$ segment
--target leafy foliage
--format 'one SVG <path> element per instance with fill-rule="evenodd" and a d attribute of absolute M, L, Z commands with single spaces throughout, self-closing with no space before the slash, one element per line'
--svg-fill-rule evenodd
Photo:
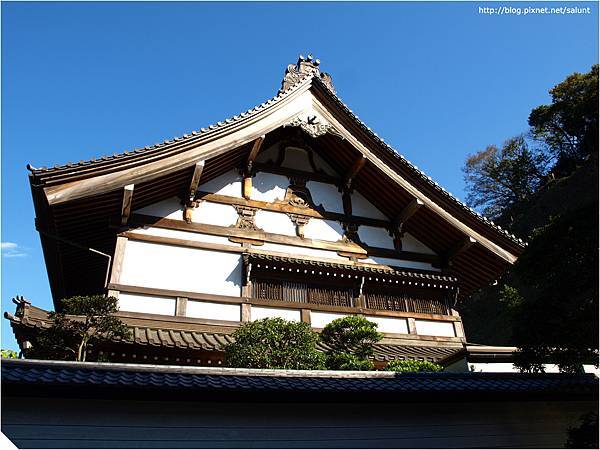
<path fill-rule="evenodd" d="M 473 207 L 480 207 L 486 215 L 497 219 L 504 210 L 530 197 L 536 190 L 544 178 L 548 159 L 543 153 L 531 151 L 522 135 L 506 141 L 501 149 L 491 145 L 484 150 L 468 156 L 463 170 L 467 187 L 467 203 Z"/>
<path fill-rule="evenodd" d="M 573 372 L 581 370 L 581 363 L 598 363 L 598 253 L 598 65 L 586 74 L 573 74 L 551 90 L 553 104 L 540 106 L 532 111 L 529 120 L 531 136 L 535 137 L 535 159 L 517 157 L 524 154 L 524 149 L 514 152 L 491 151 L 466 164 L 474 178 L 467 182 L 472 204 L 493 215 L 498 222 L 520 236 L 529 236 L 530 243 L 513 268 L 505 274 L 498 285 L 485 288 L 461 304 L 460 309 L 471 340 L 498 345 L 515 345 L 519 347 L 518 366 L 524 371 L 542 371 L 545 362 L 558 363 L 562 371 Z M 510 175 L 517 175 L 517 189 L 510 190 L 507 195 L 497 195 L 496 184 L 500 172 L 505 174 L 504 180 L 512 180 Z M 553 163 L 546 176 L 528 178 L 532 167 L 544 169 L 545 160 Z M 536 155 L 543 153 L 546 157 L 538 160 Z M 497 154 L 499 160 L 508 160 L 494 163 Z"/>
<path fill-rule="evenodd" d="M 542 363 L 550 358 L 557 363 L 562 371 L 578 372 L 583 361 L 598 361 L 598 281 L 597 277 L 598 257 L 598 217 L 597 204 L 589 207 L 556 219 L 548 224 L 531 242 L 528 249 L 517 262 L 515 269 L 519 291 L 524 298 L 516 307 L 514 334 L 516 344 L 522 349 L 517 366 L 528 371 L 539 371 Z"/>
<path fill-rule="evenodd" d="M 301 322 L 290 322 L 280 318 L 267 318 L 244 324 L 233 333 L 234 342 L 226 346 L 226 364 L 230 367 L 237 367 L 267 369 L 302 369 L 307 370 L 324 368 L 324 355 L 315 349 L 318 341 L 318 334 L 312 330 L 308 324 Z"/>
<path fill-rule="evenodd" d="M 104 341 L 115 339 L 126 339 L 130 333 L 129 329 L 113 314 L 118 311 L 117 299 L 113 297 L 106 297 L 102 295 L 77 296 L 62 300 L 63 307 L 61 312 L 50 312 L 49 317 L 52 321 L 51 327 L 40 332 L 33 346 L 27 353 L 27 357 L 45 359 L 74 359 L 78 361 L 85 361 L 88 346 Z"/>
<path fill-rule="evenodd" d="M 568 438 L 564 448 L 584 448 L 599 449 L 599 420 L 597 412 L 591 412 L 581 417 L 579 426 L 577 427 L 569 428 L 568 433 Z"/>
<path fill-rule="evenodd" d="M 1 349 L 1 357 L 3 358 L 18 359 L 18 353 L 12 350 L 7 349 L 3 349 L 2 351 Z"/>
<path fill-rule="evenodd" d="M 427 361 L 405 360 L 393 360 L 387 364 L 385 370 L 389 371 L 400 372 L 439 372 L 443 370 L 442 366 L 438 364 Z"/>
<path fill-rule="evenodd" d="M 326 360 L 326 367 L 331 370 L 364 371 L 373 370 L 374 366 L 373 362 L 368 359 L 362 358 L 350 353 L 343 352 L 341 353 L 332 353 L 327 355 Z"/>
<path fill-rule="evenodd" d="M 549 150 L 557 159 L 557 173 L 561 176 L 567 175 L 573 171 L 575 164 L 598 150 L 598 65 L 594 65 L 589 73 L 584 74 L 574 73 L 549 91 L 552 97 L 552 103 L 548 105 L 542 105 L 534 109 L 530 114 L 529 121 L 534 136 L 546 145 Z"/>
<path fill-rule="evenodd" d="M 374 367 L 372 363 L 368 358 L 373 355 L 373 345 L 382 339 L 383 335 L 377 331 L 377 324 L 372 322 L 361 316 L 347 316 L 342 318 L 336 319 L 326 325 L 321 333 L 320 340 L 328 346 L 327 355 L 327 367 L 334 370 L 370 370 Z"/>

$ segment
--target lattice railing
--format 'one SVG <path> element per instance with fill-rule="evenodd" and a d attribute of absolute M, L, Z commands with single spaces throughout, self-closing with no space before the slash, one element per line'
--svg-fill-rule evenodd
<path fill-rule="evenodd" d="M 301 282 L 253 280 L 252 285 L 252 296 L 256 298 L 280 301 L 302 303 L 316 304 L 334 306 L 344 306 L 349 307 L 353 306 L 353 297 L 354 293 L 352 288 L 334 288 L 318 286 L 312 286 L 306 283 Z"/>

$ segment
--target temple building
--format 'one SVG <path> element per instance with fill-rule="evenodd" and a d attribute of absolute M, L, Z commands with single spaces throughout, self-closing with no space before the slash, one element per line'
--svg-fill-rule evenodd
<path fill-rule="evenodd" d="M 112 342 L 90 350 L 91 361 L 103 353 L 110 361 L 210 366 L 223 364 L 223 347 L 232 340 L 231 333 L 244 322 L 269 317 L 305 322 L 318 331 L 335 318 L 359 314 L 378 324 L 385 337 L 375 348 L 376 368 L 395 358 L 450 362 L 465 353 L 467 340 L 459 313 L 454 308 L 457 300 L 496 280 L 524 251 L 524 243 L 463 204 L 385 143 L 337 97 L 331 76 L 321 71 L 319 60 L 308 56 L 287 67 L 278 95 L 257 107 L 206 128 L 160 143 L 111 156 L 47 168 L 28 167 L 36 217 L 56 311 L 61 309 L 61 299 L 77 295 L 105 293 L 118 298 L 119 316 L 132 331 L 131 340 Z M 23 352 L 27 354 L 39 329 L 49 326 L 48 312 L 21 300 L 14 315 L 7 314 Z"/>
<path fill-rule="evenodd" d="M 61 309 L 61 300 L 75 295 L 106 294 L 118 298 L 119 316 L 131 331 L 131 338 L 106 342 L 89 349 L 86 362 L 27 359 L 41 330 L 50 326 L 48 312 L 19 297 L 15 314 L 6 313 L 25 359 L 2 359 L 2 432 L 19 448 L 557 448 L 564 446 L 569 430 L 580 425 L 583 415 L 598 410 L 598 378 L 591 374 L 480 373 L 511 365 L 512 348 L 471 345 L 468 340 L 455 302 L 497 279 L 522 254 L 525 244 L 460 202 L 385 143 L 337 97 L 331 76 L 320 71 L 319 62 L 310 56 L 288 66 L 278 95 L 257 107 L 206 128 L 155 145 L 97 159 L 51 168 L 29 168 L 36 217 L 56 311 Z M 317 332 L 333 319 L 359 314 L 376 323 L 385 336 L 375 347 L 374 364 L 377 370 L 396 358 L 435 361 L 446 367 L 442 373 L 399 373 L 386 371 L 269 370 L 224 367 L 224 349 L 241 323 L 269 317 L 306 322 Z"/>

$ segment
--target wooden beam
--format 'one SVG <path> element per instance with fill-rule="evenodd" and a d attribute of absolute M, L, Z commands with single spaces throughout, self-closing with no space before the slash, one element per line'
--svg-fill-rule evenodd
<path fill-rule="evenodd" d="M 252 166 L 261 148 L 265 138 L 265 135 L 263 135 L 259 137 L 254 141 L 253 146 L 248 156 L 246 164 L 247 168 L 247 171 L 250 172 L 252 168 Z"/>
<path fill-rule="evenodd" d="M 455 243 L 448 252 L 444 255 L 444 260 L 447 266 L 455 258 L 462 253 L 466 251 L 477 242 L 474 238 L 470 236 L 466 236 L 465 238 Z"/>
<path fill-rule="evenodd" d="M 126 225 L 128 221 L 131 212 L 132 200 L 134 188 L 134 184 L 129 184 L 124 187 L 123 194 L 123 198 L 121 212 L 121 225 Z"/>
<path fill-rule="evenodd" d="M 189 200 L 193 202 L 202 174 L 203 170 L 205 166 L 205 160 L 201 160 L 195 164 L 193 175 L 190 184 L 188 192 L 189 192 Z"/>
<path fill-rule="evenodd" d="M 265 139 L 265 135 L 262 135 L 254 141 L 253 146 L 247 158 L 246 165 L 243 176 L 242 195 L 245 199 L 249 200 L 251 198 L 252 188 L 252 169 L 255 159 L 258 154 Z"/>
<path fill-rule="evenodd" d="M 413 198 L 413 200 L 398 214 L 394 220 L 395 226 L 400 228 L 424 205 L 423 201 L 417 198 Z"/>
<path fill-rule="evenodd" d="M 349 170 L 346 174 L 344 178 L 344 186 L 348 189 L 350 189 L 353 181 L 366 163 L 367 159 L 364 155 L 361 155 L 353 164 Z"/>

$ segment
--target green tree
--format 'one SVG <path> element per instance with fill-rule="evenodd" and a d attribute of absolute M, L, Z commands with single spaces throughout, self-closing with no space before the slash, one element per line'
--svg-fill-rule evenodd
<path fill-rule="evenodd" d="M 587 207 L 556 218 L 543 228 L 535 233 L 527 250 L 515 264 L 515 285 L 523 299 L 516 303 L 513 326 L 515 343 L 520 349 L 517 365 L 525 371 L 540 371 L 544 362 L 552 361 L 558 364 L 562 372 L 579 372 L 584 361 L 598 363 L 598 262 L 598 206 L 593 204 Z"/>
<path fill-rule="evenodd" d="M 2 350 L 1 351 L 1 356 L 2 358 L 17 359 L 18 357 L 18 353 L 12 350 L 4 349 Z"/>
<path fill-rule="evenodd" d="M 372 370 L 373 364 L 368 358 L 373 356 L 374 350 L 373 345 L 382 339 L 383 335 L 377 331 L 377 324 L 372 322 L 361 316 L 347 316 L 342 318 L 336 319 L 326 325 L 321 334 L 320 339 L 328 348 L 326 352 L 327 357 L 326 362 L 328 368 L 334 370 Z"/>
<path fill-rule="evenodd" d="M 387 364 L 385 370 L 390 371 L 406 373 L 415 372 L 438 372 L 443 371 L 443 367 L 441 365 L 431 362 L 427 361 L 405 360 L 393 360 Z"/>
<path fill-rule="evenodd" d="M 88 346 L 115 339 L 127 339 L 130 335 L 130 331 L 119 319 L 113 315 L 118 309 L 116 298 L 99 295 L 91 296 L 76 296 L 62 300 L 62 312 L 50 312 L 49 317 L 52 321 L 51 326 L 40 333 L 32 347 L 27 353 L 27 357 L 45 359 L 73 359 L 77 361 L 85 361 Z"/>
<path fill-rule="evenodd" d="M 292 322 L 279 318 L 267 318 L 244 324 L 233 333 L 234 342 L 226 346 L 226 364 L 230 367 L 236 367 L 266 369 L 296 369 L 309 370 L 324 369 L 324 355 L 317 350 L 318 334 L 312 330 L 308 324 L 301 322 Z"/>
<path fill-rule="evenodd" d="M 558 176 L 568 175 L 573 172 L 575 164 L 598 150 L 598 65 L 594 65 L 590 72 L 584 74 L 574 73 L 549 91 L 552 97 L 552 103 L 548 105 L 542 105 L 534 109 L 529 116 L 529 124 L 535 137 L 540 141 L 545 144 L 557 159 L 555 170 Z"/>
<path fill-rule="evenodd" d="M 532 151 L 523 136 L 517 136 L 506 141 L 501 148 L 491 145 L 484 150 L 468 156 L 463 170 L 467 194 L 467 202 L 471 207 L 479 208 L 489 217 L 496 219 L 505 211 L 512 206 L 529 198 L 536 190 L 544 179 L 548 159 L 543 153 Z"/>

